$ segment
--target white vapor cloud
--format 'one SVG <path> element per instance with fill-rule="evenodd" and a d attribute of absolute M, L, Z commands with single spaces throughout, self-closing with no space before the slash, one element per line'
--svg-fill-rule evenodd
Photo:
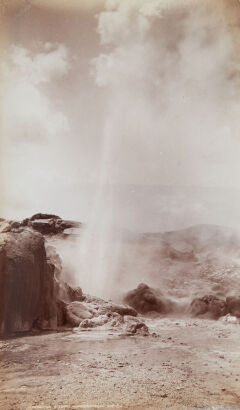
<path fill-rule="evenodd" d="M 176 0 L 107 0 L 105 3 L 105 10 L 99 14 L 98 25 L 98 29 L 101 39 L 101 44 L 107 44 L 112 43 L 117 44 L 121 41 L 131 41 L 133 35 L 140 37 L 144 36 L 151 27 L 152 19 L 161 17 L 162 11 L 169 10 L 176 8 L 177 4 Z M 194 0 L 190 0 L 186 1 L 182 0 L 180 5 L 182 10 L 187 4 L 189 8 L 194 2 Z"/>
<path fill-rule="evenodd" d="M 98 31 L 103 44 L 107 44 L 106 52 L 101 53 L 93 62 L 96 85 L 105 88 L 108 94 L 109 110 L 105 120 L 109 122 L 113 150 L 110 155 L 114 159 L 118 154 L 118 168 L 115 160 L 108 173 L 113 181 L 148 183 L 159 183 L 183 185 L 218 185 L 220 180 L 222 185 L 228 186 L 230 176 L 232 186 L 236 186 L 240 169 L 236 156 L 240 151 L 238 111 L 239 104 L 236 94 L 236 84 L 231 75 L 236 70 L 235 51 L 232 38 L 218 13 L 208 13 L 206 9 L 199 7 L 188 8 L 185 15 L 177 14 L 178 9 L 173 7 L 176 2 L 150 1 L 106 1 L 106 10 L 99 15 Z M 174 36 L 173 25 L 178 23 L 180 18 L 179 34 L 175 40 L 174 47 L 170 47 L 168 39 Z M 158 37 L 154 32 L 153 25 L 160 27 Z M 233 160 L 233 166 L 229 169 L 228 162 L 229 155 Z M 170 19 L 169 30 L 165 25 Z M 144 177 L 140 172 L 144 166 Z"/>

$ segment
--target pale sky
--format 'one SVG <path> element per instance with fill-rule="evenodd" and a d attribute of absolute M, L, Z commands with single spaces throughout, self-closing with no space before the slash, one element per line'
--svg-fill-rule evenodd
<path fill-rule="evenodd" d="M 184 186 L 232 190 L 234 198 L 238 198 L 240 168 L 239 85 L 240 5 L 237 0 L 205 1 L 122 0 L 94 1 L 52 1 L 28 1 L 10 1 L 4 20 L 4 37 L 1 70 L 2 75 L 1 172 L 4 183 L 2 199 L 2 215 L 6 217 L 23 217 L 38 211 L 49 211 L 82 220 L 86 217 L 92 194 L 86 199 L 93 186 L 100 184 L 180 187 Z M 231 214 L 232 199 L 224 209 Z M 148 225 L 154 225 L 153 213 Z"/>

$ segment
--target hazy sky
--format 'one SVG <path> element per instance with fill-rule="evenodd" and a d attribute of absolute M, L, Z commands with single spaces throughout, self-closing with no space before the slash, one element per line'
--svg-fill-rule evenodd
<path fill-rule="evenodd" d="M 66 217 L 85 218 L 92 198 L 92 185 L 104 184 L 131 185 L 159 185 L 225 188 L 232 189 L 228 205 L 223 205 L 225 213 L 232 214 L 232 198 L 239 201 L 240 152 L 239 51 L 240 3 L 236 0 L 189 1 L 159 0 L 58 1 L 28 0 L 5 2 L 4 33 L 1 68 L 2 84 L 1 168 L 4 184 L 2 191 L 2 215 L 8 217 L 23 217 L 38 211 L 56 212 Z M 205 218 L 209 224 L 214 211 L 213 207 Z M 153 212 L 148 225 L 155 225 Z M 163 213 L 171 206 L 166 202 Z M 201 209 L 201 197 L 196 200 Z M 234 220 L 230 218 L 228 224 L 234 224 Z"/>

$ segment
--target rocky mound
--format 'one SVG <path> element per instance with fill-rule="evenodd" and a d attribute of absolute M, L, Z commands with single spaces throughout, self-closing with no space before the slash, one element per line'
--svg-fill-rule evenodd
<path fill-rule="evenodd" d="M 190 307 L 190 311 L 193 316 L 199 316 L 206 315 L 214 319 L 217 319 L 222 316 L 226 315 L 227 311 L 227 308 L 226 301 L 217 297 L 213 295 L 208 295 L 201 298 L 195 298 L 191 303 Z"/>
<path fill-rule="evenodd" d="M 137 288 L 133 290 L 128 292 L 124 299 L 125 303 L 136 309 L 137 312 L 141 313 L 156 312 L 165 314 L 172 312 L 174 307 L 174 303 L 170 300 L 164 297 L 160 291 L 152 288 L 147 285 L 143 283 L 139 284 Z"/>
<path fill-rule="evenodd" d="M 152 288 L 145 284 L 140 284 L 137 288 L 128 292 L 124 298 L 124 301 L 134 308 L 138 312 L 144 314 L 154 312 L 161 314 L 167 314 L 171 313 L 189 315 L 196 317 L 209 318 L 216 320 L 229 314 L 231 317 L 240 318 L 240 297 L 231 296 L 227 297 L 218 297 L 215 295 L 207 295 L 195 298 L 190 303 L 184 302 L 174 302 L 171 300 L 164 297 L 160 290 Z"/>
<path fill-rule="evenodd" d="M 67 322 L 73 326 L 90 327 L 100 326 L 101 325 L 116 319 L 122 323 L 122 317 L 127 316 L 137 317 L 137 311 L 129 306 L 124 305 L 120 305 L 98 298 L 91 297 L 87 296 L 83 296 L 83 302 L 74 302 L 67 304 L 65 309 L 66 313 Z"/>
<path fill-rule="evenodd" d="M 190 313 L 194 316 L 206 316 L 215 319 L 217 319 L 226 315 L 229 315 L 233 317 L 240 318 L 240 297 L 231 296 L 224 298 L 220 298 L 213 295 L 207 295 L 200 298 L 196 298 L 191 302 L 190 309 Z"/>

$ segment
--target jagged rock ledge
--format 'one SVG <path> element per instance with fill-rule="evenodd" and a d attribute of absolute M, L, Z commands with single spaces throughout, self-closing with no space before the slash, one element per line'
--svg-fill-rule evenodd
<path fill-rule="evenodd" d="M 45 235 L 55 235 L 61 233 L 67 229 L 72 228 L 80 228 L 82 225 L 82 223 L 74 221 L 68 220 L 64 220 L 57 215 L 49 214 L 37 213 L 32 216 L 21 221 L 8 221 L 4 220 L 0 221 L 0 232 L 4 233 L 11 232 L 18 233 L 23 230 L 27 227 L 39 232 Z"/>

